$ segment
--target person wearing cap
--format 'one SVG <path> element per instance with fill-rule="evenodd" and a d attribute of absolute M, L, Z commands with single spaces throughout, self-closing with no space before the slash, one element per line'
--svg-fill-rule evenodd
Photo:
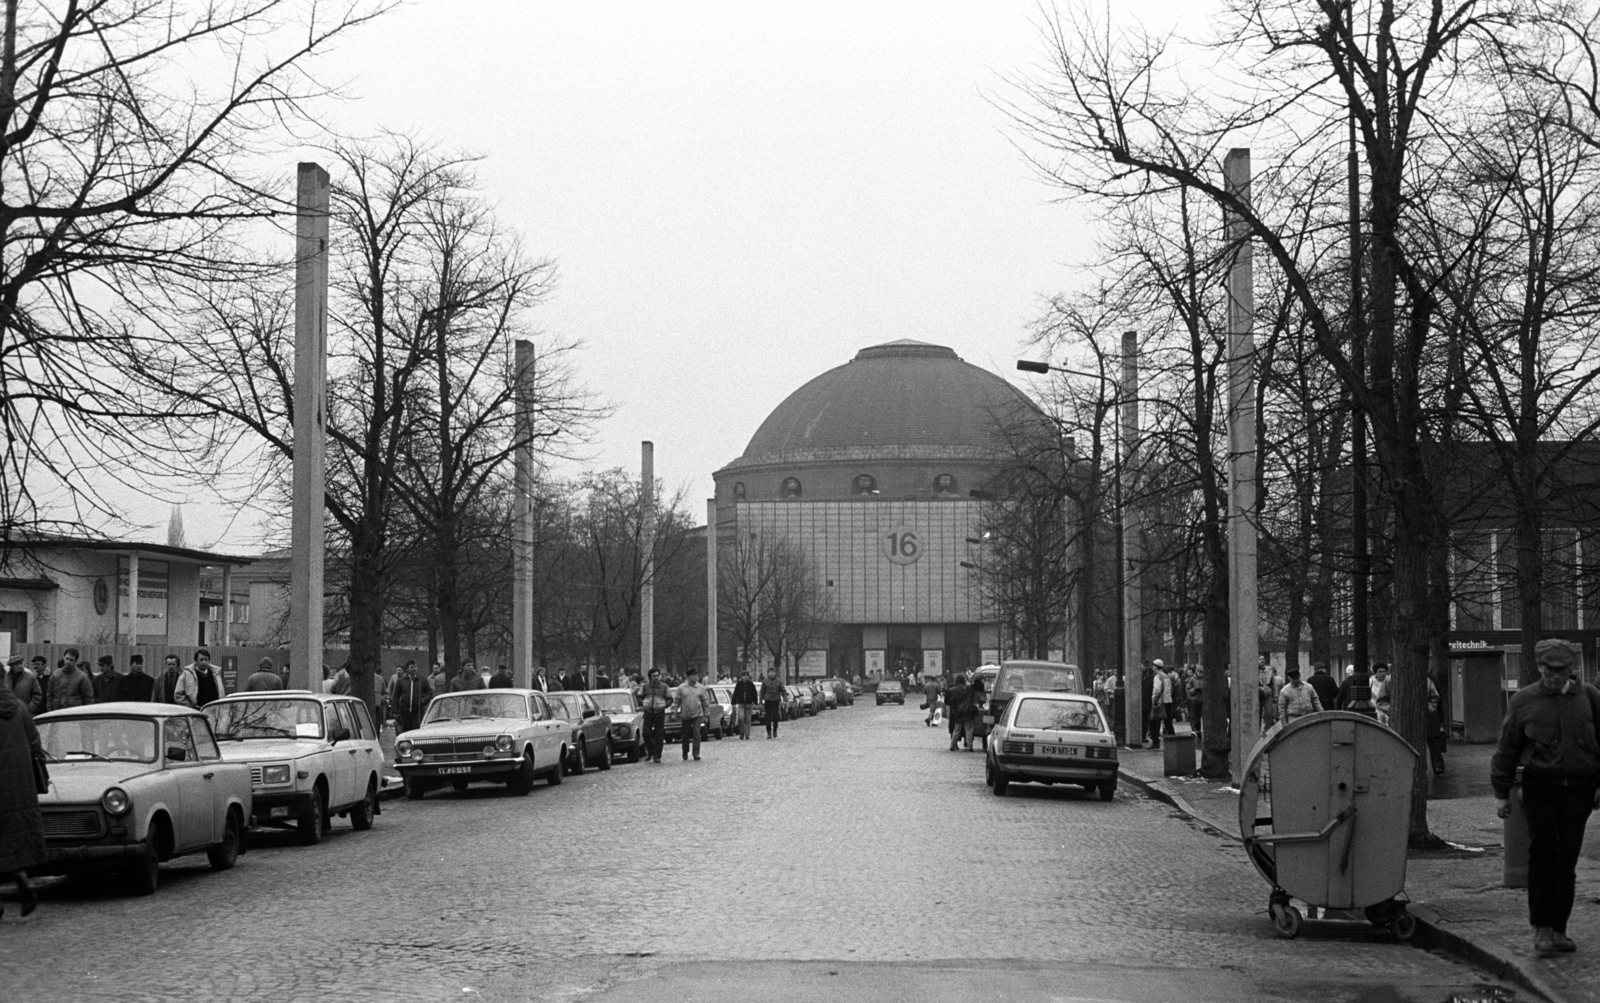
<path fill-rule="evenodd" d="M 1575 897 L 1576 867 L 1588 818 L 1600 804 L 1596 781 L 1600 773 L 1600 741 L 1596 738 L 1600 717 L 1600 690 L 1571 676 L 1579 655 L 1576 644 L 1548 638 L 1534 646 L 1540 679 L 1520 689 L 1509 702 L 1499 742 L 1490 764 L 1490 778 L 1500 818 L 1507 818 L 1518 767 L 1522 771 L 1521 796 L 1529 833 L 1527 899 L 1535 953 L 1542 957 L 1577 950 L 1566 932 Z"/>
<path fill-rule="evenodd" d="M 258 664 L 258 669 L 249 676 L 244 687 L 246 692 L 272 691 L 282 689 L 283 685 L 281 679 L 275 670 L 273 660 L 269 657 L 263 657 Z"/>
<path fill-rule="evenodd" d="M 1291 667 L 1286 670 L 1286 683 L 1279 689 L 1275 703 L 1278 720 L 1285 726 L 1297 718 L 1324 710 L 1316 690 L 1307 683 L 1302 682 L 1299 667 Z"/>
<path fill-rule="evenodd" d="M 125 701 L 148 702 L 153 700 L 156 680 L 144 671 L 142 655 L 136 653 L 130 656 L 128 674 L 120 678 L 120 699 Z"/>
<path fill-rule="evenodd" d="M 7 669 L 4 675 L 5 686 L 14 694 L 32 716 L 43 712 L 45 704 L 45 693 L 35 673 L 24 667 L 24 657 L 20 654 L 12 654 L 7 661 Z"/>
<path fill-rule="evenodd" d="M 35 654 L 30 661 L 30 668 L 38 682 L 41 692 L 45 694 L 45 705 L 42 709 L 48 709 L 50 683 L 52 675 L 48 660 L 44 655 Z"/>
<path fill-rule="evenodd" d="M 1151 748 L 1159 748 L 1163 730 L 1171 731 L 1171 725 L 1168 719 L 1171 703 L 1171 682 L 1166 673 L 1163 660 L 1158 658 L 1151 661 L 1151 680 L 1150 701 L 1148 707 L 1149 735 Z"/>
<path fill-rule="evenodd" d="M 121 676 L 115 671 L 114 658 L 110 655 L 102 655 L 97 660 L 98 670 L 92 677 L 92 681 L 96 703 L 116 702 L 121 700 Z"/>

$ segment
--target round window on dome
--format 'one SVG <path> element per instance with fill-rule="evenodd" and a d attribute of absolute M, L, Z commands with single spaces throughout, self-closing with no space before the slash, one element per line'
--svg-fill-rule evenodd
<path fill-rule="evenodd" d="M 948 495 L 957 493 L 958 487 L 956 479 L 953 475 L 946 473 L 941 473 L 934 478 L 933 489 L 936 494 Z"/>
<path fill-rule="evenodd" d="M 852 495 L 869 495 L 878 493 L 877 481 L 871 474 L 859 474 L 853 479 L 851 491 Z"/>
<path fill-rule="evenodd" d="M 746 501 L 747 493 L 746 485 L 742 482 L 734 482 L 732 490 L 734 501 Z"/>
<path fill-rule="evenodd" d="M 779 494 L 780 498 L 787 499 L 801 498 L 802 494 L 802 485 L 799 479 L 794 477 L 789 477 L 784 479 L 781 484 Z"/>

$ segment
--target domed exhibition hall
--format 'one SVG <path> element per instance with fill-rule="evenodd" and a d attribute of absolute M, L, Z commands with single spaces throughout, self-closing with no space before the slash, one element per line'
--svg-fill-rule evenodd
<path fill-rule="evenodd" d="M 827 621 L 798 657 L 799 675 L 875 676 L 896 671 L 933 673 L 966 669 L 998 657 L 999 627 L 985 620 L 979 576 L 962 562 L 977 563 L 985 484 L 1007 457 L 1007 429 L 1044 419 L 1033 403 L 1010 383 L 961 359 L 947 347 L 905 340 L 862 348 L 851 361 L 823 373 L 794 391 L 760 424 L 743 454 L 714 473 L 719 551 L 744 543 L 753 554 L 763 542 L 783 541 L 807 557 L 826 601 Z"/>

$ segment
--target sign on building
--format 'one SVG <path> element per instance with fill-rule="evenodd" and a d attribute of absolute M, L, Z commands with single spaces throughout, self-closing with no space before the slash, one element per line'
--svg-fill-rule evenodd
<path fill-rule="evenodd" d="M 800 655 L 798 673 L 801 678 L 821 678 L 827 675 L 827 650 L 809 650 Z"/>
<path fill-rule="evenodd" d="M 164 561 L 141 560 L 139 564 L 138 619 L 137 635 L 168 635 L 168 598 L 169 564 Z M 131 604 L 128 600 L 129 572 L 127 557 L 118 557 L 118 634 L 125 636 L 130 631 L 129 614 Z"/>
<path fill-rule="evenodd" d="M 881 677 L 884 671 L 885 661 L 885 650 L 866 650 L 865 655 L 865 663 L 866 675 L 870 677 Z"/>

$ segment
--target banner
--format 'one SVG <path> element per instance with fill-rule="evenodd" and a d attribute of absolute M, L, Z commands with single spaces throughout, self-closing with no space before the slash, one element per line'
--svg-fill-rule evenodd
<path fill-rule="evenodd" d="M 865 655 L 866 676 L 879 679 L 883 675 L 885 664 L 885 650 L 866 650 Z"/>
<path fill-rule="evenodd" d="M 139 568 L 138 623 L 137 634 L 141 636 L 159 636 L 165 638 L 168 634 L 168 562 L 141 560 Z M 127 557 L 118 557 L 118 634 L 125 637 L 129 632 L 129 616 L 131 605 L 128 599 L 129 570 Z"/>

